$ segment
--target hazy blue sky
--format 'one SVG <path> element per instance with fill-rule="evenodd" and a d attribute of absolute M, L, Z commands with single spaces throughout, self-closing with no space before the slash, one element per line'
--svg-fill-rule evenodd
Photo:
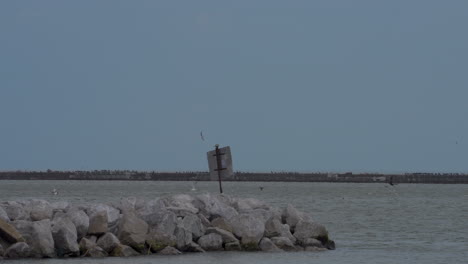
<path fill-rule="evenodd" d="M 207 170 L 206 153 L 217 143 L 231 146 L 235 170 L 252 171 L 288 170 L 301 171 L 369 171 L 376 172 L 435 171 L 468 172 L 468 1 L 421 0 L 351 1 L 47 1 L 0 1 L 0 170 L 21 169 L 125 169 L 173 171 L 178 170 Z M 205 143 L 199 138 L 201 129 L 205 135 Z"/>

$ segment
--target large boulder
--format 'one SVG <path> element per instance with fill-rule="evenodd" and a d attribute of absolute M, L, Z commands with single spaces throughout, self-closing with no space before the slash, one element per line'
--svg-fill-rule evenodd
<path fill-rule="evenodd" d="M 176 228 L 177 218 L 176 214 L 173 212 L 165 210 L 161 210 L 153 213 L 144 217 L 143 219 L 151 228 L 156 230 L 157 231 L 162 233 L 173 234 Z"/>
<path fill-rule="evenodd" d="M 296 239 L 292 234 L 290 231 L 290 227 L 286 224 L 282 224 L 277 218 L 271 218 L 266 222 L 265 227 L 265 232 L 264 236 L 269 238 L 274 237 L 285 237 L 289 239 L 292 243 L 296 243 Z"/>
<path fill-rule="evenodd" d="M 313 238 L 325 243 L 329 240 L 328 237 L 328 233 L 326 229 L 323 225 L 310 221 L 306 221 L 300 220 L 297 224 L 295 228 L 294 237 L 296 237 L 300 244 L 302 245 L 306 242 L 308 238 Z"/>
<path fill-rule="evenodd" d="M 193 214 L 197 214 L 199 210 L 199 209 L 195 207 L 193 203 L 195 199 L 192 196 L 184 194 L 179 194 L 177 195 L 173 195 L 169 197 L 163 198 L 164 199 L 167 206 L 166 207 L 168 210 L 184 212 L 188 212 Z"/>
<path fill-rule="evenodd" d="M 236 210 L 240 213 L 244 213 L 257 209 L 262 209 L 269 210 L 270 206 L 264 202 L 257 199 L 251 198 L 236 198 L 238 199 L 234 199 L 233 205 Z"/>
<path fill-rule="evenodd" d="M 234 233 L 237 237 L 241 238 L 241 244 L 244 249 L 249 250 L 258 250 L 258 244 L 262 238 L 264 234 L 265 228 L 264 223 L 259 219 L 249 214 L 241 214 L 232 218 L 230 221 L 232 225 Z"/>
<path fill-rule="evenodd" d="M 160 232 L 156 230 L 153 229 L 147 234 L 146 243 L 150 248 L 152 252 L 158 252 L 163 249 L 167 247 L 174 247 L 177 245 L 176 238 L 173 234 L 169 234 Z"/>
<path fill-rule="evenodd" d="M 296 247 L 295 246 L 288 238 L 284 237 L 272 237 L 271 240 L 277 247 L 283 250 L 288 251 L 296 251 Z"/>
<path fill-rule="evenodd" d="M 269 238 L 263 237 L 265 238 L 262 238 L 259 244 L 259 246 L 260 250 L 268 252 L 281 252 L 284 250 L 279 249 Z"/>
<path fill-rule="evenodd" d="M 30 213 L 30 219 L 33 221 L 38 221 L 46 219 L 52 219 L 53 214 L 53 210 L 49 203 L 50 202 L 44 201 L 46 200 L 32 199 L 27 206 L 31 208 Z"/>
<path fill-rule="evenodd" d="M 223 244 L 223 240 L 221 236 L 215 233 L 210 233 L 199 238 L 197 242 L 204 250 L 209 251 L 214 251 L 221 250 L 223 249 L 222 244 Z"/>
<path fill-rule="evenodd" d="M 81 254 L 83 254 L 83 255 L 93 247 L 96 246 L 96 241 L 93 241 L 90 239 L 83 237 L 80 241 L 79 246 Z"/>
<path fill-rule="evenodd" d="M 52 228 L 52 234 L 54 241 L 56 251 L 59 257 L 72 256 L 79 256 L 79 246 L 77 242 L 77 233 L 76 228 L 72 221 L 68 218 L 63 218 L 56 222 L 55 222 Z"/>
<path fill-rule="evenodd" d="M 100 235 L 106 233 L 108 230 L 108 214 L 104 211 L 98 211 L 91 215 L 89 219 L 89 223 L 88 234 L 93 235 Z"/>
<path fill-rule="evenodd" d="M 24 238 L 31 249 L 31 257 L 39 258 L 46 257 L 54 257 L 55 255 L 54 239 L 53 239 L 51 227 L 51 222 L 48 218 L 40 221 L 30 222 L 22 220 L 14 221 L 12 223 L 13 225 L 19 232 Z"/>
<path fill-rule="evenodd" d="M 27 243 L 23 242 L 19 242 L 12 245 L 8 248 L 6 250 L 3 255 L 4 257 L 13 259 L 20 258 L 26 258 L 30 256 L 31 249 L 30 248 Z"/>
<path fill-rule="evenodd" d="M 192 241 L 192 233 L 184 228 L 178 226 L 175 231 L 176 243 L 176 248 L 183 251 L 187 249 L 187 247 Z"/>
<path fill-rule="evenodd" d="M 288 204 L 282 213 L 282 219 L 283 223 L 287 224 L 290 226 L 291 230 L 294 230 L 299 221 L 304 220 L 308 220 L 306 221 L 312 220 L 307 215 L 299 211 L 290 204 Z"/>
<path fill-rule="evenodd" d="M 9 222 L 10 220 L 7 213 L 3 207 L 1 205 L 0 208 L 0 220 L 5 220 L 3 221 Z"/>
<path fill-rule="evenodd" d="M 210 220 L 220 217 L 228 220 L 237 215 L 239 215 L 235 208 L 232 207 L 227 200 L 227 198 L 221 195 L 218 196 L 209 194 L 203 194 L 197 196 L 194 202 L 198 207 L 201 212 Z"/>
<path fill-rule="evenodd" d="M 236 242 L 230 242 L 225 244 L 224 247 L 226 251 L 241 251 L 242 249 L 239 241 L 234 241 Z"/>
<path fill-rule="evenodd" d="M 24 238 L 22 236 L 15 227 L 4 220 L 0 218 L 0 238 L 4 239 L 6 242 L 11 243 L 24 242 Z"/>
<path fill-rule="evenodd" d="M 183 227 L 191 232 L 194 239 L 197 239 L 202 236 L 205 232 L 205 228 L 203 224 L 201 222 L 200 218 L 196 217 L 198 216 L 193 214 L 188 214 L 190 215 L 185 216 L 182 221 L 182 225 Z"/>
<path fill-rule="evenodd" d="M 145 241 L 147 236 L 148 230 L 148 224 L 143 220 L 139 218 L 132 212 L 128 211 L 129 212 L 125 212 L 119 224 L 118 233 L 118 237 L 123 244 L 130 246 L 138 251 L 142 252 L 145 248 Z"/>
<path fill-rule="evenodd" d="M 3 206 L 8 216 L 11 221 L 20 220 L 29 220 L 30 214 L 30 213 L 21 203 L 13 201 L 9 202 L 8 202 Z"/>
<path fill-rule="evenodd" d="M 206 234 L 210 234 L 212 233 L 220 235 L 222 238 L 223 243 L 239 242 L 237 238 L 231 233 L 225 230 L 219 228 L 213 227 L 212 227 L 206 229 Z"/>
<path fill-rule="evenodd" d="M 214 227 L 220 228 L 232 233 L 233 231 L 231 224 L 225 219 L 221 217 L 217 217 L 219 218 L 216 218 L 211 221 L 211 225 Z"/>
<path fill-rule="evenodd" d="M 141 255 L 131 247 L 126 245 L 125 245 L 120 244 L 116 246 L 110 254 L 110 256 L 119 257 L 128 257 Z"/>
<path fill-rule="evenodd" d="M 120 244 L 120 242 L 118 238 L 113 234 L 108 232 L 108 233 L 105 234 L 98 239 L 96 244 L 101 248 L 108 253 L 112 252 L 116 246 Z"/>
<path fill-rule="evenodd" d="M 90 217 L 96 213 L 99 212 L 105 212 L 107 215 L 107 221 L 109 226 L 112 226 L 116 224 L 120 217 L 120 211 L 113 207 L 105 204 L 93 204 L 86 208 L 86 212 Z"/>
<path fill-rule="evenodd" d="M 72 221 L 76 228 L 77 234 L 78 239 L 80 239 L 86 235 L 88 231 L 89 225 L 89 218 L 87 214 L 82 210 L 71 210 L 66 213 L 67 217 Z"/>

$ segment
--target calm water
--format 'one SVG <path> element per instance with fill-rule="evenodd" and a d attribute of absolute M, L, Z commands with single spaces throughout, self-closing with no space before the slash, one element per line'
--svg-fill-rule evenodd
<path fill-rule="evenodd" d="M 188 263 L 192 264 L 205 263 L 266 263 L 270 264 L 283 263 L 426 263 L 468 263 L 468 185 L 409 185 L 401 184 L 393 187 L 384 184 L 318 183 L 287 183 L 227 182 L 223 185 L 225 193 L 235 196 L 250 197 L 261 199 L 279 207 L 291 202 L 298 209 L 308 212 L 319 222 L 326 226 L 332 239 L 336 242 L 337 250 L 324 252 L 266 253 L 225 252 L 200 254 L 188 254 L 180 256 L 159 256 L 155 255 L 128 259 L 122 258 L 50 260 L 30 260 L 4 261 L 10 263 L 76 263 L 85 264 L 110 263 L 114 264 L 129 263 L 143 264 L 156 263 Z M 196 184 L 197 191 L 191 191 L 192 182 L 124 182 L 68 181 L 0 181 L 0 200 L 12 200 L 28 198 L 42 198 L 50 201 L 65 200 L 74 202 L 115 201 L 127 196 L 133 196 L 149 199 L 168 194 L 189 193 L 218 192 L 217 182 L 200 182 Z M 56 187 L 60 192 L 59 196 L 50 196 L 49 191 Z M 265 188 L 260 192 L 260 185 Z"/>

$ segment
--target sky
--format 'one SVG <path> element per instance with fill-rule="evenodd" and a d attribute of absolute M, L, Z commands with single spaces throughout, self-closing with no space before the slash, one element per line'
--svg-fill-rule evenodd
<path fill-rule="evenodd" d="M 468 7 L 468 0 L 399 0 L 239 1 L 44 1 L 0 1 L 0 170 L 75 170 L 116 169 L 169 171 L 207 171 L 206 153 L 217 144 L 231 147 L 234 167 L 237 171 L 358 172 L 402 173 L 407 172 L 468 172 Z M 199 136 L 202 130 L 205 141 Z"/>

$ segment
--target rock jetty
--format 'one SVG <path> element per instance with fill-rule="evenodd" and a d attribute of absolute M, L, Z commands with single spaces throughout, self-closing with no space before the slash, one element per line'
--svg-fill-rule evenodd
<path fill-rule="evenodd" d="M 276 208 L 256 199 L 248 198 L 237 198 L 226 195 L 203 194 L 194 196 L 181 194 L 147 200 L 133 198 L 123 198 L 118 202 L 106 204 L 73 204 L 65 201 L 59 202 L 52 202 L 36 199 L 20 201 L 8 201 L 0 202 L 0 258 L 8 259 L 27 258 L 102 257 L 112 256 L 125 257 L 152 254 L 176 255 L 185 252 L 225 251 L 266 251 L 271 252 L 294 251 L 321 251 L 335 248 L 335 243 L 328 237 L 328 232 L 324 226 L 312 220 L 311 216 L 288 205 L 282 209 Z"/>

